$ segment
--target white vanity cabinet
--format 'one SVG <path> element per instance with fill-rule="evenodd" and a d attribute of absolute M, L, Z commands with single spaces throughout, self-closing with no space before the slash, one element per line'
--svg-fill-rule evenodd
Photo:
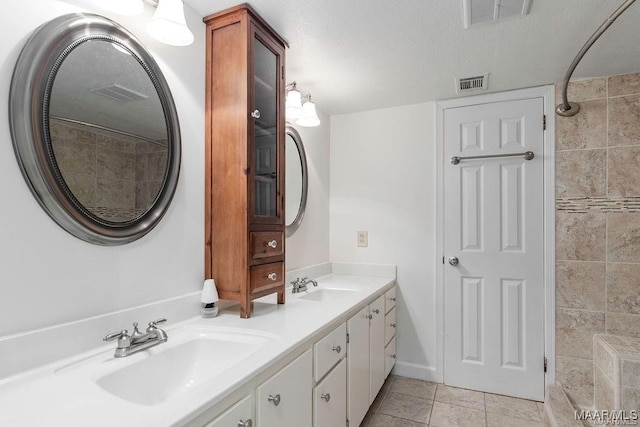
<path fill-rule="evenodd" d="M 205 425 L 205 427 L 255 427 L 254 418 L 254 395 L 249 395 L 244 398 L 227 410 L 222 414 L 212 421 Z"/>
<path fill-rule="evenodd" d="M 348 320 L 347 325 L 348 336 L 347 353 L 347 415 L 350 425 L 355 426 L 360 425 L 370 406 L 382 386 L 385 376 L 385 301 L 383 295 Z"/>
<path fill-rule="evenodd" d="M 310 349 L 289 364 L 272 377 L 257 388 L 256 398 L 257 416 L 257 422 L 260 427 L 312 427 L 312 351 Z"/>
<path fill-rule="evenodd" d="M 396 333 L 397 329 L 396 316 L 396 288 L 395 286 L 385 293 L 385 339 L 384 362 L 384 377 L 387 377 L 395 364 L 396 358 Z"/>

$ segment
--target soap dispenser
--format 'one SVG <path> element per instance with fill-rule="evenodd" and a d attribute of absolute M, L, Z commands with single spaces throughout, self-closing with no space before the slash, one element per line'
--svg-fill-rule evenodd
<path fill-rule="evenodd" d="M 218 313 L 218 308 L 216 304 L 218 302 L 219 298 L 214 279 L 205 279 L 201 295 L 201 317 L 206 318 L 216 317 Z"/>

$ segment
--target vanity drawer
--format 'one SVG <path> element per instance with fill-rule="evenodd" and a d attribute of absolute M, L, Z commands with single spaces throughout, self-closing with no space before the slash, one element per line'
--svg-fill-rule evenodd
<path fill-rule="evenodd" d="M 284 262 L 278 262 L 276 263 L 272 263 L 251 267 L 250 272 L 250 288 L 252 294 L 261 292 L 273 288 L 284 285 Z"/>
<path fill-rule="evenodd" d="M 250 259 L 260 259 L 268 257 L 284 255 L 284 234 L 279 231 L 274 232 L 250 232 Z"/>
<path fill-rule="evenodd" d="M 388 376 L 396 362 L 396 339 L 394 336 L 390 342 L 389 342 L 385 348 L 385 378 Z"/>
<path fill-rule="evenodd" d="M 314 380 L 318 381 L 346 354 L 346 324 L 343 323 L 319 341 L 314 346 Z"/>
<path fill-rule="evenodd" d="M 390 312 L 386 314 L 385 319 L 385 345 L 387 345 L 391 339 L 395 336 L 396 332 L 396 310 L 394 307 Z"/>
<path fill-rule="evenodd" d="M 392 289 L 388 290 L 385 294 L 385 313 L 387 313 L 393 308 L 396 306 L 396 287 L 395 285 Z"/>

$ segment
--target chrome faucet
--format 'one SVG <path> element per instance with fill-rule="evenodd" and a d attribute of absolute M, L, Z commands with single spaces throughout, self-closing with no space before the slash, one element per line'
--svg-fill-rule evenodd
<path fill-rule="evenodd" d="M 293 281 L 289 283 L 293 284 L 292 293 L 297 293 L 307 291 L 307 284 L 311 283 L 315 287 L 319 286 L 316 280 L 309 279 L 308 277 L 303 277 L 305 278 L 297 278 Z"/>
<path fill-rule="evenodd" d="M 168 337 L 165 331 L 157 327 L 157 326 L 165 323 L 167 319 L 164 318 L 149 322 L 148 326 L 145 333 L 139 331 L 137 322 L 132 323 L 134 328 L 133 332 L 130 336 L 127 329 L 118 332 L 106 335 L 103 339 L 105 341 L 110 341 L 118 339 L 118 345 L 115 351 L 114 357 L 118 358 L 125 357 L 140 351 L 150 348 L 167 341 Z"/>

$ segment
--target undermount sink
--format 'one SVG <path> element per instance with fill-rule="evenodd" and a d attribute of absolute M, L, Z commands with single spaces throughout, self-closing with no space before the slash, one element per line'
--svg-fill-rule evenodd
<path fill-rule="evenodd" d="M 231 329 L 223 329 L 197 328 L 195 331 L 189 328 L 181 328 L 169 332 L 169 341 L 143 353 L 141 358 L 97 379 L 97 385 L 111 394 L 135 404 L 150 406 L 160 404 L 184 393 L 203 383 L 213 379 L 248 357 L 276 337 L 269 334 Z M 113 363 L 125 362 L 127 359 L 112 359 Z"/>
<path fill-rule="evenodd" d="M 315 301 L 326 301 L 338 299 L 358 291 L 356 289 L 344 288 L 320 288 L 322 289 L 315 290 L 300 297 L 300 299 Z"/>

